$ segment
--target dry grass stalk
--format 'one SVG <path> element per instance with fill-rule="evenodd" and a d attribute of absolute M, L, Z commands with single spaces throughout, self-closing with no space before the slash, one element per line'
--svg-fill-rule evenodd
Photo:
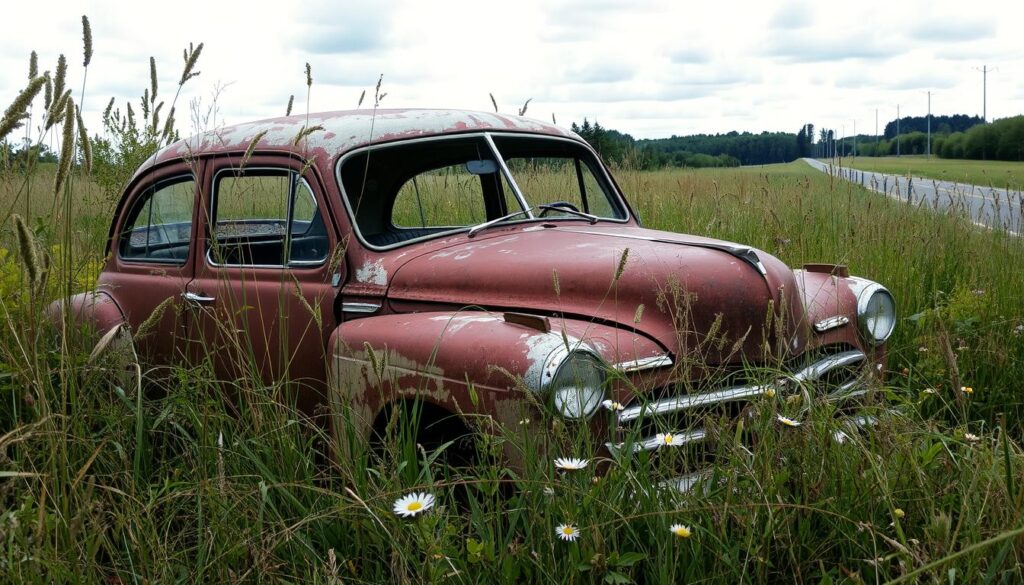
<path fill-rule="evenodd" d="M 184 51 L 183 58 L 184 56 L 185 66 L 178 85 L 181 86 L 190 79 L 199 75 L 200 71 L 192 72 L 205 44 L 201 43 L 193 48 L 192 42 L 190 44 L 189 49 Z"/>
<path fill-rule="evenodd" d="M 613 279 L 613 283 L 617 282 L 621 277 L 626 267 L 628 259 L 629 252 L 629 248 L 625 248 L 622 253 Z"/>
<path fill-rule="evenodd" d="M 324 127 L 321 125 L 316 125 L 308 128 L 304 127 L 298 132 L 293 142 L 293 144 L 297 146 L 299 142 L 313 133 L 317 131 L 323 131 Z"/>
<path fill-rule="evenodd" d="M 91 27 L 87 16 L 83 14 L 82 18 L 83 34 L 84 58 L 83 67 L 89 67 L 93 53 L 93 48 Z"/>
<path fill-rule="evenodd" d="M 532 98 L 528 98 L 520 109 L 518 114 L 519 116 L 523 116 L 525 115 L 527 111 L 528 105 L 532 100 Z"/>
<path fill-rule="evenodd" d="M 493 93 L 489 93 L 490 99 L 494 108 L 495 113 L 498 113 L 498 105 L 497 105 L 495 97 L 494 98 Z"/>
<path fill-rule="evenodd" d="M 62 192 L 71 167 L 74 153 L 75 125 L 75 106 L 73 101 L 69 96 L 65 101 L 66 105 L 63 117 L 65 119 L 63 137 L 60 152 L 60 157 L 55 177 L 54 188 L 54 192 L 55 196 L 59 196 Z"/>
<path fill-rule="evenodd" d="M 156 306 L 150 315 L 139 326 L 134 335 L 135 339 L 141 339 L 155 331 L 167 310 L 174 306 L 174 297 L 169 297 Z"/>
<path fill-rule="evenodd" d="M 255 149 L 260 141 L 268 131 L 264 130 L 256 134 L 251 140 L 243 156 L 240 164 L 240 168 L 244 168 L 252 156 Z"/>
<path fill-rule="evenodd" d="M 87 360 L 87 364 L 94 364 L 98 359 L 110 346 L 123 328 L 123 323 L 118 323 L 104 334 L 96 344 L 92 350 Z"/>
<path fill-rule="evenodd" d="M 361 93 L 360 97 L 357 104 L 357 109 L 360 108 L 365 98 L 366 92 L 365 88 Z"/>
<path fill-rule="evenodd" d="M 310 63 L 306 62 L 305 67 L 305 72 L 306 78 L 307 88 L 311 87 L 312 84 L 311 69 Z"/>
<path fill-rule="evenodd" d="M 5 111 L 3 116 L 0 120 L 0 141 L 4 138 L 12 131 L 20 125 L 26 111 L 28 107 L 39 92 L 45 83 L 45 78 L 41 77 L 37 77 L 30 81 L 26 88 L 22 90 L 11 104 Z"/>
<path fill-rule="evenodd" d="M 291 114 L 294 102 L 294 94 L 293 94 L 289 96 L 289 98 L 286 109 L 286 116 L 290 116 Z"/>
<path fill-rule="evenodd" d="M 111 98 L 103 112 L 103 120 L 105 121 L 109 120 L 113 107 L 115 103 L 115 98 L 111 96 Z"/>
<path fill-rule="evenodd" d="M 83 157 L 83 165 L 86 173 L 90 173 L 92 168 L 92 149 L 87 130 L 82 120 L 80 108 L 76 108 L 76 120 L 78 131 L 79 146 Z"/>

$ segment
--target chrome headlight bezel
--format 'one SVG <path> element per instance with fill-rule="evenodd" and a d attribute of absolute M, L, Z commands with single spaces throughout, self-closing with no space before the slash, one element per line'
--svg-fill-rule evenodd
<path fill-rule="evenodd" d="M 549 397 L 550 403 L 555 412 L 567 420 L 588 420 L 599 408 L 606 395 L 605 386 L 607 374 L 604 364 L 599 355 L 589 347 L 581 346 L 570 348 L 562 344 L 548 356 L 541 391 Z M 582 386 L 578 383 L 582 377 L 590 377 L 590 383 Z M 572 371 L 574 364 L 588 369 L 581 375 L 579 370 Z M 572 376 L 571 380 L 562 380 L 566 376 Z"/>
<path fill-rule="evenodd" d="M 887 288 L 876 282 L 870 282 L 859 293 L 857 299 L 857 316 L 859 328 L 866 341 L 876 347 L 886 342 L 894 331 L 896 324 L 896 305 L 894 297 Z M 879 307 L 886 307 L 886 313 L 879 313 Z M 883 318 L 888 321 L 879 326 L 878 320 Z M 880 301 L 884 305 L 878 305 Z"/>

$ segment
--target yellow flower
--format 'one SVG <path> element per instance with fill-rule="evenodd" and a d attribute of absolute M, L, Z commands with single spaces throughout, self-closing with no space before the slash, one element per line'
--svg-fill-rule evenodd
<path fill-rule="evenodd" d="M 781 423 L 787 426 L 792 427 L 798 427 L 802 424 L 798 421 L 785 417 L 781 415 L 777 415 L 777 420 Z"/>
<path fill-rule="evenodd" d="M 898 519 L 903 519 L 905 516 L 905 511 L 900 508 L 895 508 L 893 512 L 893 515 Z"/>
<path fill-rule="evenodd" d="M 770 387 L 765 390 L 764 395 L 768 398 L 773 398 L 776 396 L 776 392 L 775 388 L 771 387 Z"/>
<path fill-rule="evenodd" d="M 973 394 L 974 390 L 972 387 L 968 386 L 961 386 L 961 391 L 966 394 Z"/>
<path fill-rule="evenodd" d="M 680 538 L 688 538 L 693 534 L 690 528 L 684 525 L 680 524 L 674 524 L 670 526 L 670 531 L 676 536 Z"/>

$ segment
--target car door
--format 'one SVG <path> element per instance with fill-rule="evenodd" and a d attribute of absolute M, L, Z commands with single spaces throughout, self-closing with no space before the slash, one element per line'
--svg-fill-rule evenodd
<path fill-rule="evenodd" d="M 99 287 L 114 297 L 136 335 L 135 341 L 138 353 L 150 364 L 165 365 L 179 363 L 185 352 L 188 315 L 178 310 L 181 299 L 194 275 L 194 244 L 196 237 L 201 163 L 194 161 L 153 170 L 134 186 L 126 199 L 119 218 L 114 227 L 108 264 L 98 282 Z M 147 332 L 140 332 L 140 325 L 152 318 L 156 320 Z M 173 298 L 174 304 L 163 304 Z"/>
<path fill-rule="evenodd" d="M 335 325 L 333 303 L 343 270 L 341 254 L 336 251 L 338 238 L 319 178 L 299 161 L 271 156 L 251 158 L 243 167 L 236 158 L 212 162 L 206 171 L 209 196 L 203 203 L 200 244 L 203 251 L 196 259 L 195 277 L 188 286 L 188 297 L 197 321 L 194 357 L 211 365 L 221 380 L 255 381 L 263 385 L 288 380 L 287 387 L 314 389 L 297 395 L 299 406 L 310 411 L 320 401 L 326 375 L 326 340 Z"/>

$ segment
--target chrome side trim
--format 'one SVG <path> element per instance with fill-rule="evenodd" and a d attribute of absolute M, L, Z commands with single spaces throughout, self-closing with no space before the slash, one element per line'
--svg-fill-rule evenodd
<path fill-rule="evenodd" d="M 763 395 L 766 391 L 778 388 L 781 384 L 777 382 L 772 384 L 742 386 L 705 393 L 674 397 L 629 407 L 618 413 L 618 423 L 626 423 L 650 415 L 659 415 L 697 407 L 749 399 Z M 827 357 L 804 368 L 789 378 L 798 382 L 813 381 L 820 378 L 831 370 L 859 363 L 866 359 L 865 353 L 855 350 L 850 350 Z M 781 382 L 785 382 L 788 378 L 783 378 Z"/>
<path fill-rule="evenodd" d="M 352 313 L 363 313 L 367 314 L 376 312 L 383 306 L 379 303 L 348 302 L 347 302 L 342 302 L 342 311 Z"/>
<path fill-rule="evenodd" d="M 821 333 L 847 325 L 850 321 L 848 317 L 844 316 L 833 316 L 815 323 L 813 328 L 819 333 Z"/>
<path fill-rule="evenodd" d="M 616 363 L 612 367 L 616 370 L 623 373 L 630 373 L 652 369 L 672 366 L 674 362 L 668 354 L 658 356 L 654 356 Z"/>
<path fill-rule="evenodd" d="M 647 437 L 633 444 L 633 449 L 635 452 L 646 451 L 653 451 L 662 447 L 669 449 L 677 447 L 683 444 L 686 444 L 703 441 L 707 436 L 705 429 L 696 429 L 691 431 L 683 431 L 670 433 L 680 442 L 670 446 L 665 445 L 659 440 L 657 436 Z M 606 443 L 606 447 L 613 451 L 619 451 L 628 444 L 626 443 Z"/>

